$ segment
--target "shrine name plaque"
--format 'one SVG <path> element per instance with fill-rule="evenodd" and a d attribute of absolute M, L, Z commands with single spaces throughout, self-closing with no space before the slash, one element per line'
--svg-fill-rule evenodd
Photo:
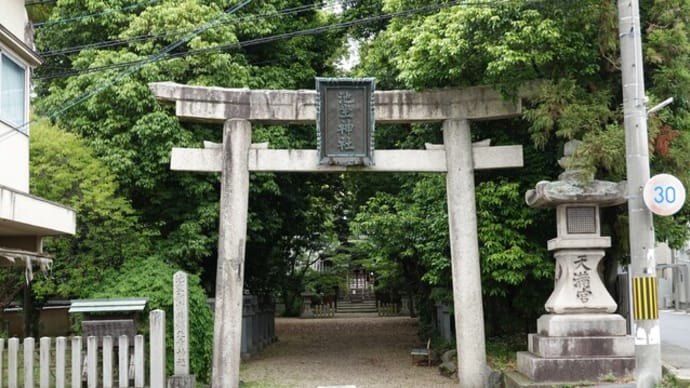
<path fill-rule="evenodd" d="M 320 164 L 351 166 L 363 165 L 369 166 L 374 164 L 373 154 L 374 146 L 374 98 L 375 82 L 374 78 L 322 78 L 316 77 L 317 101 L 317 139 L 319 160 Z"/>

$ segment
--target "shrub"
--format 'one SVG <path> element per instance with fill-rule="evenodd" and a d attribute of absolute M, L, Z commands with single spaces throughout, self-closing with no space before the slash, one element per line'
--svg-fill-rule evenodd
<path fill-rule="evenodd" d="M 173 275 L 178 270 L 156 257 L 151 257 L 146 259 L 130 259 L 125 262 L 117 276 L 108 280 L 103 286 L 101 291 L 95 293 L 93 297 L 102 298 L 147 297 L 148 301 L 145 317 L 140 328 L 141 332 L 148 333 L 148 312 L 155 309 L 165 310 L 166 316 L 166 351 L 168 376 L 173 373 Z M 191 373 L 195 374 L 198 381 L 208 383 L 210 376 L 212 353 L 213 321 L 212 313 L 197 275 L 189 275 L 188 280 L 189 310 L 189 351 Z"/>

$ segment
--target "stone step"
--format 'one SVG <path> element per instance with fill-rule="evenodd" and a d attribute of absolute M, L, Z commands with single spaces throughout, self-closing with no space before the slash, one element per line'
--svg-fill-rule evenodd
<path fill-rule="evenodd" d="M 517 352 L 517 370 L 535 382 L 556 381 L 601 381 L 608 377 L 617 378 L 633 377 L 635 365 L 635 357 L 601 357 L 579 358 L 542 358 L 528 352 Z"/>
<path fill-rule="evenodd" d="M 634 339 L 630 336 L 607 336 L 585 337 L 548 337 L 533 333 L 528 335 L 528 351 L 540 357 L 547 358 L 561 358 L 566 357 L 575 358 L 612 356 L 617 357 L 633 357 L 635 353 Z"/>
<path fill-rule="evenodd" d="M 596 336 L 624 336 L 627 334 L 626 321 L 622 316 L 614 314 L 545 314 L 540 317 L 537 322 L 537 331 L 540 335 L 552 337 L 581 336 L 593 337 Z"/>
<path fill-rule="evenodd" d="M 341 312 L 339 313 L 346 312 L 377 312 L 377 308 L 375 306 L 371 307 L 342 307 L 341 309 L 340 305 L 336 310 L 336 312 Z"/>
<path fill-rule="evenodd" d="M 336 311 L 336 315 L 345 314 L 375 314 L 378 312 L 375 310 L 363 310 L 351 311 L 347 310 L 341 311 L 337 310 L 339 311 Z"/>
<path fill-rule="evenodd" d="M 360 305 L 371 305 L 376 306 L 377 304 L 375 300 L 372 300 L 368 301 L 357 302 L 343 301 L 338 301 L 338 306 L 345 305 L 359 306 Z"/>
<path fill-rule="evenodd" d="M 343 305 L 339 303 L 335 311 L 340 313 L 359 312 L 377 312 L 377 306 L 374 304 L 351 304 Z"/>
<path fill-rule="evenodd" d="M 346 302 L 340 301 L 337 304 L 338 307 L 343 306 L 372 306 L 376 307 L 377 305 L 376 301 L 355 302 L 354 303 L 350 302 Z"/>
<path fill-rule="evenodd" d="M 337 305 L 339 307 L 343 306 L 348 307 L 359 307 L 363 306 L 368 307 L 377 307 L 377 305 L 375 302 L 369 303 L 344 303 L 339 302 Z"/>
<path fill-rule="evenodd" d="M 374 304 L 369 304 L 349 305 L 344 305 L 338 304 L 337 308 L 339 309 L 343 308 L 344 309 L 359 309 L 361 308 L 368 309 L 372 308 L 375 309 L 378 307 Z"/>
<path fill-rule="evenodd" d="M 585 381 L 572 382 L 568 381 L 552 381 L 536 382 L 531 380 L 522 374 L 516 371 L 506 371 L 504 374 L 504 384 L 505 388 L 543 388 L 566 387 L 573 387 L 578 385 L 578 383 L 587 387 L 588 388 L 635 388 L 636 386 L 635 382 L 621 383 L 617 382 Z M 633 381 L 627 379 L 623 381 Z"/>
<path fill-rule="evenodd" d="M 345 311 L 345 310 L 349 311 L 353 311 L 368 310 L 376 311 L 378 310 L 376 306 L 338 306 L 335 310 L 341 311 Z"/>

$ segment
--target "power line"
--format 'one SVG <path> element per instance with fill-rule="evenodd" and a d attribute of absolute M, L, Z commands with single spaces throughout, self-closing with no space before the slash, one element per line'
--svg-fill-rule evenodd
<path fill-rule="evenodd" d="M 1 142 L 6 138 L 7 138 L 11 135 L 18 133 L 28 137 L 28 135 L 19 129 L 13 127 L 1 133 L 0 134 L 0 142 Z"/>
<path fill-rule="evenodd" d="M 110 14 L 128 11 L 139 7 L 149 5 L 157 2 L 161 0 L 152 0 L 148 1 L 127 6 L 117 9 L 112 9 L 96 13 L 72 17 L 37 23 L 33 23 L 33 27 L 42 27 L 50 25 L 58 24 L 62 23 L 79 21 L 85 19 L 95 17 L 110 15 Z"/>
<path fill-rule="evenodd" d="M 25 6 L 41 5 L 43 4 L 54 3 L 58 0 L 37 0 L 33 1 L 27 1 L 25 2 Z"/>
<path fill-rule="evenodd" d="M 464 0 L 454 0 L 443 3 L 438 3 L 412 9 L 367 17 L 345 22 L 296 31 L 229 44 L 171 54 L 166 57 L 160 59 L 170 59 L 184 57 L 192 55 L 202 54 L 251 46 L 287 39 L 299 36 L 306 36 L 349 27 L 361 24 L 365 24 L 397 17 L 403 17 L 418 13 L 424 13 L 450 6 L 462 4 L 476 6 L 485 6 L 508 2 L 510 0 L 477 3 Z M 117 63 L 113 64 L 46 75 L 41 77 L 37 77 L 38 80 L 47 80 L 116 69 L 124 67 L 142 65 L 148 60 L 140 60 Z"/>
<path fill-rule="evenodd" d="M 190 32 L 190 30 L 182 30 L 172 31 L 156 34 L 151 34 L 135 36 L 127 39 L 103 41 L 53 50 L 44 51 L 38 53 L 43 57 L 47 57 L 81 51 L 86 49 L 112 47 L 140 41 L 153 40 L 153 39 L 162 38 L 179 35 Z M 220 25 L 232 25 L 242 22 L 271 17 L 290 15 L 317 9 L 327 10 L 335 6 L 324 6 L 326 3 L 319 3 L 291 8 L 279 11 L 257 15 L 251 15 L 231 20 Z"/>
<path fill-rule="evenodd" d="M 94 89 L 84 93 L 68 102 L 61 108 L 53 112 L 48 114 L 48 118 L 53 118 L 101 92 L 113 85 L 117 82 L 138 70 L 143 66 L 149 63 L 156 61 L 160 59 L 171 51 L 182 45 L 201 33 L 213 27 L 230 15 L 238 11 L 253 0 L 244 0 L 243 2 L 231 8 L 226 12 L 213 19 L 185 36 L 181 39 L 167 46 L 156 54 L 141 62 L 123 71 L 110 80 L 99 85 Z M 21 126 L 26 126 L 31 122 L 27 122 Z"/>
<path fill-rule="evenodd" d="M 108 68 L 131 66 L 117 75 L 112 79 L 98 86 L 94 89 L 79 96 L 66 103 L 64 107 L 48 114 L 48 117 L 53 118 L 101 92 L 127 76 L 140 69 L 147 64 L 163 59 L 178 57 L 209 52 L 221 49 L 226 49 L 270 42 L 281 39 L 286 39 L 298 36 L 303 36 L 326 31 L 330 29 L 342 28 L 391 18 L 408 16 L 417 13 L 427 12 L 455 5 L 478 6 L 488 6 L 508 3 L 514 0 L 495 0 L 483 2 L 476 2 L 469 0 L 457 0 L 434 4 L 412 9 L 358 19 L 352 21 L 293 32 L 227 45 L 223 45 L 205 49 L 192 50 L 163 57 L 171 51 L 200 33 L 218 24 L 224 17 L 238 11 L 252 0 L 247 0 L 228 11 L 227 15 L 222 15 L 196 30 L 182 39 L 168 46 L 155 55 L 143 60 L 111 65 Z M 545 0 L 525 0 L 526 3 L 540 2 Z M 81 74 L 89 69 L 83 69 L 73 75 Z M 28 121 L 23 126 L 29 125 Z"/>

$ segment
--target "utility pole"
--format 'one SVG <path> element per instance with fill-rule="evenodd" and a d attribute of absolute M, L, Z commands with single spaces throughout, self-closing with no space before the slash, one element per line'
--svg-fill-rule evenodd
<path fill-rule="evenodd" d="M 643 202 L 643 188 L 650 178 L 646 102 L 643 73 L 642 47 L 638 0 L 618 0 L 619 30 L 623 92 L 623 99 L 628 191 L 629 233 L 631 262 L 630 280 L 633 285 L 633 336 L 635 340 L 636 368 L 635 378 L 638 387 L 652 387 L 661 381 L 660 327 L 658 318 L 655 242 L 652 214 Z"/>

